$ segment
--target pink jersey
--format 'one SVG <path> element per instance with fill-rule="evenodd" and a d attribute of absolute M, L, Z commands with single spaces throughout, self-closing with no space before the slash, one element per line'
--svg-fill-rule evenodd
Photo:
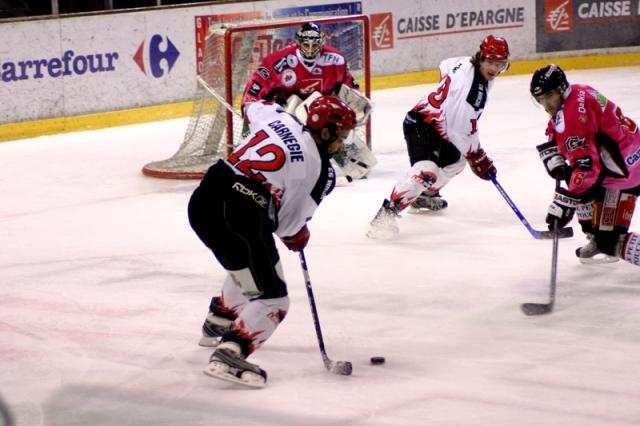
<path fill-rule="evenodd" d="M 576 196 L 582 196 L 596 186 L 615 189 L 628 189 L 640 185 L 640 135 L 636 124 L 630 119 L 625 117 L 619 107 L 588 85 L 572 84 L 559 112 L 550 119 L 547 129 L 549 140 L 554 140 L 558 147 L 573 169 L 569 183 L 568 190 Z"/>
<path fill-rule="evenodd" d="M 315 91 L 327 95 L 337 93 L 341 84 L 357 89 L 358 87 L 349 71 L 345 58 L 338 50 L 324 45 L 317 59 L 309 65 L 305 63 L 295 44 L 291 44 L 265 58 L 248 83 L 243 96 L 243 104 L 263 99 L 274 100 L 283 105 L 291 94 L 296 94 L 303 99 Z"/>

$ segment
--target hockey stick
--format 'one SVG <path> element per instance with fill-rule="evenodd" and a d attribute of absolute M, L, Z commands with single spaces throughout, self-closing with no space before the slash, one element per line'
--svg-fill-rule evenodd
<path fill-rule="evenodd" d="M 554 238 L 554 233 L 551 231 L 538 231 L 533 228 L 522 214 L 497 180 L 496 176 L 492 175 L 491 174 L 490 179 L 511 208 L 523 224 L 535 239 L 550 239 Z M 573 229 L 570 227 L 566 227 L 558 230 L 558 238 L 568 238 L 573 236 Z"/>
<path fill-rule="evenodd" d="M 324 364 L 327 370 L 333 373 L 343 375 L 351 375 L 352 371 L 352 364 L 348 361 L 332 361 L 326 353 L 324 343 L 320 326 L 318 314 L 315 303 L 305 256 L 303 250 L 300 250 L 299 254 L 307 291 L 313 319 L 318 341 L 321 354 Z"/>
<path fill-rule="evenodd" d="M 549 303 L 525 303 L 520 306 L 524 314 L 530 316 L 547 314 L 553 311 L 555 301 L 556 285 L 558 250 L 558 241 L 559 237 L 558 226 L 558 222 L 554 221 L 553 241 L 552 260 L 551 267 L 550 288 Z M 559 182 L 557 182 L 557 187 L 559 186 Z"/>
<path fill-rule="evenodd" d="M 196 78 L 199 83 L 213 96 L 229 111 L 237 117 L 241 119 L 241 114 L 237 111 L 219 94 L 199 75 Z"/>

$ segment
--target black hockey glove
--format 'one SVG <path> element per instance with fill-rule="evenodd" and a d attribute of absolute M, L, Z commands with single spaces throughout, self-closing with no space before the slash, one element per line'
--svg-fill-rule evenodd
<path fill-rule="evenodd" d="M 557 220 L 559 229 L 565 227 L 572 219 L 577 206 L 579 202 L 579 200 L 570 195 L 566 190 L 560 188 L 555 192 L 554 201 L 550 204 L 546 218 L 546 222 L 550 231 L 554 229 L 554 224 Z"/>
<path fill-rule="evenodd" d="M 536 146 L 536 148 L 548 174 L 553 178 L 557 180 L 562 180 L 566 181 L 570 178 L 572 171 L 571 167 L 566 163 L 564 157 L 553 140 Z"/>
<path fill-rule="evenodd" d="M 466 158 L 469 163 L 471 169 L 476 175 L 482 179 L 486 180 L 490 180 L 491 176 L 496 176 L 497 172 L 492 160 L 489 158 L 483 148 L 478 147 L 477 151 L 466 155 Z"/>

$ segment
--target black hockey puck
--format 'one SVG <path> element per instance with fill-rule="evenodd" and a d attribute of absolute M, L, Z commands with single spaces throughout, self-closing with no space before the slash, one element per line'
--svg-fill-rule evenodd
<path fill-rule="evenodd" d="M 376 365 L 380 365 L 385 363 L 385 358 L 381 356 L 373 356 L 375 357 L 371 357 L 370 360 L 371 364 Z"/>

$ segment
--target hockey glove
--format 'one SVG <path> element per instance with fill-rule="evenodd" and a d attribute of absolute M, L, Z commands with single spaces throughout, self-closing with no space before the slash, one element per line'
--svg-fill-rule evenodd
<path fill-rule="evenodd" d="M 300 251 L 304 249 L 308 243 L 310 237 L 310 233 L 305 223 L 295 235 L 287 237 L 283 237 L 281 240 L 289 250 L 294 251 Z"/>
<path fill-rule="evenodd" d="M 550 204 L 546 218 L 546 222 L 550 231 L 554 229 L 554 223 L 557 222 L 559 229 L 565 227 L 572 219 L 577 206 L 578 206 L 579 200 L 570 195 L 566 190 L 560 188 L 555 193 L 553 202 Z"/>
<path fill-rule="evenodd" d="M 536 146 L 536 148 L 548 174 L 553 178 L 557 180 L 568 180 L 572 172 L 571 168 L 565 161 L 564 157 L 557 146 L 554 141 L 552 141 Z"/>
<path fill-rule="evenodd" d="M 492 160 L 487 156 L 483 148 L 479 147 L 476 152 L 468 153 L 466 156 L 466 158 L 469 163 L 471 169 L 476 175 L 482 179 L 486 180 L 490 180 L 490 176 L 496 176 L 497 172 Z"/>

